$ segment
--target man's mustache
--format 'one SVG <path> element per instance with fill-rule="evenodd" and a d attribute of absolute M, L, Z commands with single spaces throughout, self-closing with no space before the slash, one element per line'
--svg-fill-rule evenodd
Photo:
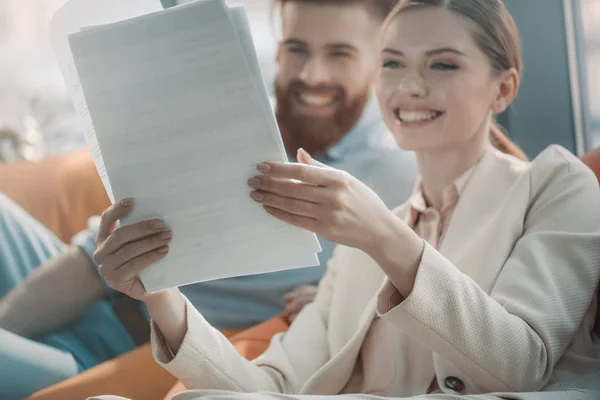
<path fill-rule="evenodd" d="M 307 93 L 315 95 L 332 95 L 337 98 L 345 98 L 345 91 L 343 87 L 339 85 L 327 85 L 323 84 L 319 85 L 309 85 L 301 81 L 293 81 L 283 90 L 288 94 L 300 92 Z"/>

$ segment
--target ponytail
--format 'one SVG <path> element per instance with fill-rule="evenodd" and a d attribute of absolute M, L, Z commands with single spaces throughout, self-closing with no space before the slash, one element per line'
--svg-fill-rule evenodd
<path fill-rule="evenodd" d="M 507 137 L 501 130 L 495 122 L 492 122 L 490 130 L 490 140 L 493 146 L 500 151 L 506 154 L 511 155 L 519 159 L 525 161 L 529 161 L 527 156 L 520 147 L 519 147 Z"/>

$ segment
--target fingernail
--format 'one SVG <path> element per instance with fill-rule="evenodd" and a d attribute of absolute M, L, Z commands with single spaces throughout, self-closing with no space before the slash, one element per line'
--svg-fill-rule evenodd
<path fill-rule="evenodd" d="M 171 230 L 167 230 L 160 234 L 158 238 L 160 239 L 158 240 L 164 240 L 171 239 L 173 235 Z"/>
<path fill-rule="evenodd" d="M 263 206 L 264 209 L 268 212 L 272 214 L 274 211 L 275 210 L 271 207 L 267 206 Z"/>
<path fill-rule="evenodd" d="M 264 173 L 268 172 L 271 170 L 271 166 L 269 164 L 265 163 L 261 163 L 257 165 L 257 170 Z"/>
<path fill-rule="evenodd" d="M 133 198 L 126 198 L 122 200 L 121 199 L 120 205 L 125 208 L 131 206 L 133 203 Z"/>
<path fill-rule="evenodd" d="M 298 152 L 299 152 L 308 158 L 312 159 L 312 158 L 309 153 L 302 148 L 299 148 Z"/>
<path fill-rule="evenodd" d="M 256 201 L 261 201 L 264 199 L 264 195 L 263 194 L 259 192 L 254 191 L 250 193 L 250 197 Z"/>
<path fill-rule="evenodd" d="M 157 252 L 163 254 L 168 252 L 169 251 L 169 247 L 167 246 L 163 246 L 158 249 L 157 248 Z"/>
<path fill-rule="evenodd" d="M 165 224 L 163 220 L 155 220 L 150 222 L 150 228 L 156 230 L 164 228 Z"/>
<path fill-rule="evenodd" d="M 256 188 L 260 187 L 261 183 L 261 181 L 259 178 L 255 177 L 248 179 L 248 185 L 252 187 Z"/>

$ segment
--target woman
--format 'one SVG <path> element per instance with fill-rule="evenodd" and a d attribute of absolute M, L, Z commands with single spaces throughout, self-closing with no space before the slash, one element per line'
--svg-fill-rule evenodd
<path fill-rule="evenodd" d="M 493 149 L 488 139 L 493 117 L 507 108 L 518 91 L 521 62 L 517 30 L 501 0 L 415 0 L 401 2 L 390 16 L 383 35 L 382 68 L 376 87 L 385 122 L 402 148 L 416 152 L 422 179 L 409 201 L 391 213 L 371 190 L 348 174 L 322 166 L 301 150 L 298 156 L 301 164 L 263 163 L 256 167 L 261 174 L 249 181 L 251 197 L 276 217 L 341 244 L 336 251 L 314 301 L 303 310 L 286 333 L 275 337 L 266 353 L 252 363 L 244 361 L 218 332 L 211 328 L 176 289 L 148 296 L 136 277 L 138 271 L 168 253 L 167 242 L 156 239 L 162 224 L 142 223 L 112 231 L 115 221 L 131 210 L 132 199 L 113 205 L 103 216 L 96 259 L 109 285 L 146 303 L 153 318 L 153 340 L 156 359 L 192 389 L 213 389 L 247 392 L 263 391 L 296 394 L 339 394 L 362 393 L 401 397 L 431 393 L 466 394 L 539 391 L 554 383 L 600 369 L 600 340 L 592 334 L 595 311 L 595 294 L 600 276 L 600 216 L 594 211 L 600 199 L 598 184 L 592 173 L 572 155 L 557 146 L 549 148 L 530 164 Z"/>

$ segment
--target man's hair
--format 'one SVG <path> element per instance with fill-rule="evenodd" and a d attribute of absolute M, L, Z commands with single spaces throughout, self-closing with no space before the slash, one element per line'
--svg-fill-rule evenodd
<path fill-rule="evenodd" d="M 295 2 L 302 3 L 310 3 L 320 5 L 332 5 L 349 6 L 358 4 L 363 6 L 375 16 L 383 20 L 387 17 L 399 0 L 272 0 L 274 10 L 277 7 L 281 7 L 287 3 Z"/>

